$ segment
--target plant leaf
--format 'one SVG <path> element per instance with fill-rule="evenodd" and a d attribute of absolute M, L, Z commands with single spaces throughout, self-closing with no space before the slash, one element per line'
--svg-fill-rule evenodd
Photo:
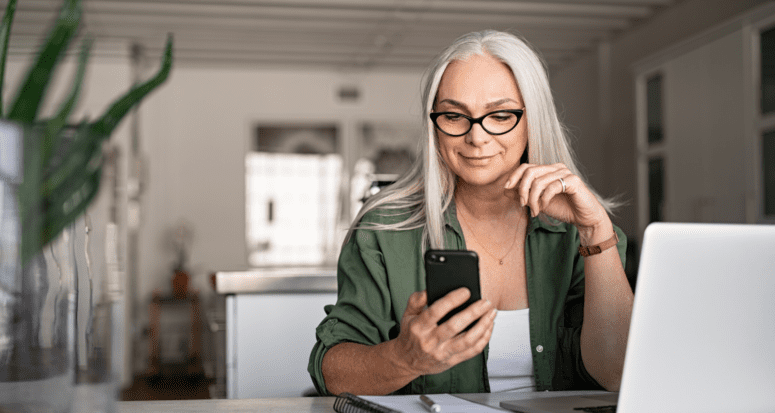
<path fill-rule="evenodd" d="M 73 220 L 88 207 L 89 203 L 98 189 L 99 176 L 102 172 L 101 144 L 103 140 L 101 136 L 93 136 L 91 124 L 83 122 L 69 143 L 65 156 L 57 156 L 54 160 L 58 161 L 55 168 L 49 168 L 42 180 L 31 171 L 38 184 L 33 187 L 35 194 L 25 194 L 25 208 L 21 210 L 23 234 L 21 254 L 25 264 L 44 246 L 58 235 Z M 39 134 L 28 133 L 24 140 L 34 145 L 40 145 Z M 29 156 L 29 161 L 34 162 L 36 157 L 25 152 L 25 157 Z M 23 184 L 28 184 L 27 175 Z M 30 185 L 36 181 L 29 181 Z M 53 180 L 55 185 L 50 184 Z"/>
<path fill-rule="evenodd" d="M 79 96 L 86 69 L 86 66 L 93 41 L 90 37 L 83 39 L 78 67 L 71 92 L 69 96 L 63 103 L 57 115 L 53 118 L 47 121 L 44 129 L 42 151 L 43 151 L 42 158 L 43 165 L 47 167 L 52 153 L 57 143 L 56 141 L 60 134 Z"/>
<path fill-rule="evenodd" d="M 87 208 L 98 192 L 102 174 L 101 168 L 97 168 L 84 176 L 80 185 L 72 191 L 68 193 L 66 197 L 62 196 L 55 199 L 44 200 L 42 212 L 30 215 L 24 223 L 24 228 L 35 228 L 39 230 L 32 236 L 23 236 L 21 253 L 23 266 L 48 243 L 59 235 L 64 228 L 75 220 Z"/>
<path fill-rule="evenodd" d="M 16 0 L 9 0 L 7 5 L 5 14 L 1 23 L 0 24 L 0 117 L 2 117 L 3 107 L 2 101 L 4 80 L 4 76 L 6 61 L 11 29 L 12 24 L 16 8 Z"/>
<path fill-rule="evenodd" d="M 19 210 L 22 217 L 22 241 L 21 250 L 22 264 L 26 265 L 28 261 L 39 249 L 41 236 L 39 219 L 27 222 L 26 216 L 41 217 L 43 212 L 38 194 L 42 170 L 40 151 L 39 129 L 31 125 L 23 125 L 23 179 L 18 188 L 18 193 Z"/>
<path fill-rule="evenodd" d="M 112 132 L 124 116 L 150 92 L 166 80 L 171 70 L 173 58 L 173 36 L 169 33 L 166 45 L 162 65 L 159 71 L 154 77 L 143 84 L 134 87 L 122 97 L 116 100 L 106 112 L 94 123 L 97 133 L 106 136 L 110 136 Z"/>
<path fill-rule="evenodd" d="M 81 0 L 67 0 L 64 5 L 54 27 L 49 36 L 47 41 L 38 54 L 36 62 L 28 73 L 26 79 L 18 91 L 18 95 L 7 117 L 22 123 L 33 123 L 37 116 L 38 110 L 52 75 L 53 70 L 68 46 L 70 41 L 79 25 L 82 13 Z"/>

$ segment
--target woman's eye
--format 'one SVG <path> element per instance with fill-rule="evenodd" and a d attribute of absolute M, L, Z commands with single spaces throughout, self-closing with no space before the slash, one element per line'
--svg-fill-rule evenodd
<path fill-rule="evenodd" d="M 500 122 L 506 122 L 510 121 L 513 117 L 513 115 L 509 113 L 505 113 L 501 114 L 496 114 L 489 116 L 494 120 Z"/>
<path fill-rule="evenodd" d="M 462 116 L 463 115 L 450 113 L 451 114 L 445 114 L 444 116 L 446 121 L 458 121 L 462 119 Z"/>

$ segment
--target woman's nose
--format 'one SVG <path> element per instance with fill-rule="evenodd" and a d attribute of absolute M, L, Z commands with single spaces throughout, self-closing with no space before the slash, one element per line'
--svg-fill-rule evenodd
<path fill-rule="evenodd" d="M 486 145 L 492 138 L 490 134 L 484 130 L 481 124 L 474 124 L 471 129 L 466 136 L 466 143 L 477 147 Z"/>

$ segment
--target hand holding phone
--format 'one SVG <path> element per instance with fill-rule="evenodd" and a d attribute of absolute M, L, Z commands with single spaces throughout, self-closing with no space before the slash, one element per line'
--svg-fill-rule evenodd
<path fill-rule="evenodd" d="M 419 375 L 440 373 L 461 362 L 480 354 L 490 339 L 496 312 L 491 303 L 481 299 L 477 254 L 471 251 L 449 251 L 432 250 L 425 253 L 426 291 L 417 291 L 410 296 L 401 321 L 401 326 L 398 337 L 392 341 L 394 350 L 390 351 L 399 365 L 403 365 L 407 371 L 412 371 Z M 461 323 L 446 322 L 453 316 L 461 322 L 471 324 L 462 332 Z M 466 287 L 470 292 L 470 296 L 466 297 L 460 287 Z"/>

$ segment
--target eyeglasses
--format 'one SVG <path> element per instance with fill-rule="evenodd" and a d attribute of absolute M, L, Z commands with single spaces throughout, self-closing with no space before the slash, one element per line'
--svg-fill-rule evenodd
<path fill-rule="evenodd" d="M 478 118 L 474 118 L 455 112 L 434 112 L 429 115 L 432 121 L 436 127 L 445 134 L 453 137 L 457 137 L 465 135 L 470 131 L 474 124 L 480 124 L 485 131 L 492 135 L 502 135 L 511 131 L 516 127 L 524 113 L 524 109 L 517 109 L 513 110 L 501 110 L 488 113 Z"/>

